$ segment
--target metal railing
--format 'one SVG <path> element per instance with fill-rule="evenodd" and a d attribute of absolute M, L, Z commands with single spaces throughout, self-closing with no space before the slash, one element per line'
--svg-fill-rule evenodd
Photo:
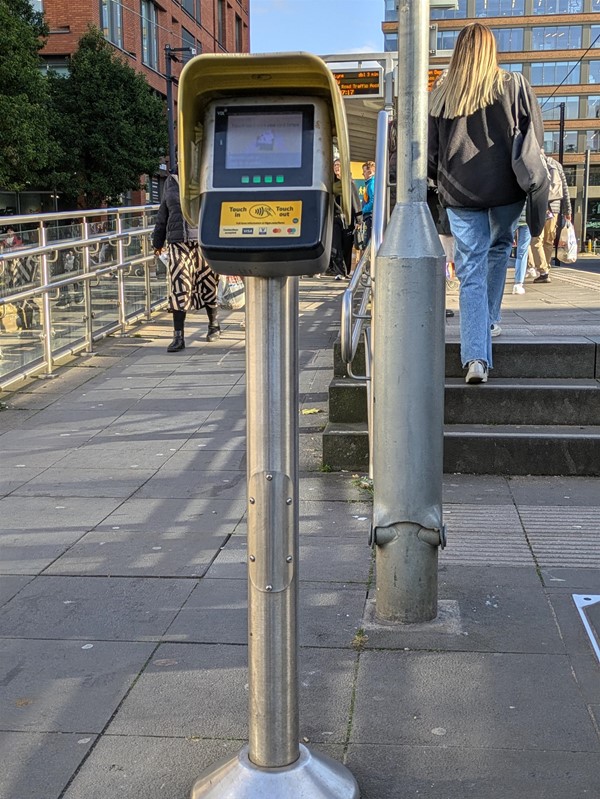
<path fill-rule="evenodd" d="M 340 341 L 341 358 L 346 364 L 347 372 L 350 378 L 361 381 L 366 381 L 369 443 L 369 472 L 372 477 L 372 398 L 371 383 L 373 358 L 372 347 L 372 314 L 371 309 L 376 281 L 374 271 L 375 259 L 383 238 L 388 218 L 388 132 L 392 112 L 383 110 L 378 113 L 377 126 L 375 190 L 372 233 L 369 245 L 364 251 L 355 270 L 349 285 L 342 298 Z M 360 340 L 364 335 L 365 375 L 358 375 L 353 372 L 352 365 Z"/>
<path fill-rule="evenodd" d="M 141 319 L 150 320 L 153 311 L 165 306 L 167 294 L 166 271 L 154 256 L 150 241 L 158 205 L 34 215 L 0 217 L 0 390 L 33 374 L 53 375 L 56 361 L 81 351 L 92 352 L 93 342 L 119 331 L 125 333 L 127 325 Z"/>

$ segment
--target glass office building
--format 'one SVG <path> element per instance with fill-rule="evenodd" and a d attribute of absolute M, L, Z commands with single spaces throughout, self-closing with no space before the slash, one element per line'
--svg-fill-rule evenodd
<path fill-rule="evenodd" d="M 544 120 L 546 152 L 557 157 L 559 152 L 561 103 L 564 105 L 563 161 L 576 211 L 576 225 L 581 216 L 583 193 L 585 152 L 590 150 L 590 174 L 588 200 L 588 231 L 591 235 L 596 230 L 600 239 L 600 0 L 458 0 L 458 10 L 431 10 L 432 40 L 437 52 L 430 58 L 430 66 L 439 68 L 447 65 L 457 35 L 466 21 L 482 21 L 493 30 L 498 44 L 499 60 L 504 69 L 522 72 L 532 85 L 539 99 Z M 386 51 L 397 51 L 397 0 L 384 0 L 384 38 Z"/>

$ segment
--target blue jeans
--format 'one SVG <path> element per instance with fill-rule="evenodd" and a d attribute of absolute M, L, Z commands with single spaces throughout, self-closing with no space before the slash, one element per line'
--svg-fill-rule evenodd
<path fill-rule="evenodd" d="M 513 204 L 485 209 L 459 208 L 447 208 L 451 230 L 455 240 L 455 259 L 456 275 L 460 282 L 459 304 L 460 316 L 461 358 L 464 367 L 472 360 L 480 360 L 492 367 L 491 323 L 500 322 L 500 309 L 505 282 L 509 257 L 513 242 L 513 232 L 523 209 L 523 200 Z"/>
<path fill-rule="evenodd" d="M 517 243 L 514 282 L 516 284 L 522 284 L 524 281 L 527 267 L 529 246 L 531 241 L 531 235 L 527 224 L 517 226 Z"/>

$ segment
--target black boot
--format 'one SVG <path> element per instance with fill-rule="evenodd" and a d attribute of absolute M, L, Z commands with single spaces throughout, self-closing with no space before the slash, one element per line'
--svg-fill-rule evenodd
<path fill-rule="evenodd" d="M 185 349 L 185 343 L 184 338 L 183 331 L 179 331 L 175 330 L 174 333 L 174 337 L 171 343 L 167 348 L 167 352 L 176 352 Z"/>
<path fill-rule="evenodd" d="M 206 341 L 211 342 L 220 338 L 220 333 L 221 331 L 218 319 L 218 307 L 211 307 L 207 306 L 206 310 L 209 318 L 209 326 Z"/>

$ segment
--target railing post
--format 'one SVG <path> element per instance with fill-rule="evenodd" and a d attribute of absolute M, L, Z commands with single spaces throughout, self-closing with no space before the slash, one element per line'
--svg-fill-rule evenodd
<path fill-rule="evenodd" d="M 52 332 L 51 305 L 49 291 L 44 291 L 42 296 L 43 316 L 43 344 L 44 358 L 46 369 L 46 377 L 53 374 Z M 41 255 L 41 273 L 42 285 L 47 286 L 50 284 L 50 275 L 47 255 L 45 251 Z M 47 244 L 47 231 L 42 219 L 39 225 L 39 246 L 45 248 Z"/>
<path fill-rule="evenodd" d="M 152 261 L 148 262 L 146 259 L 144 262 L 144 276 L 146 300 L 146 320 L 151 322 L 152 309 L 152 294 L 150 272 Z M 150 248 L 148 235 L 144 233 L 142 236 L 141 245 L 142 253 L 145 259 L 148 257 Z M 145 230 L 147 226 L 147 215 L 145 209 L 142 212 L 142 229 Z"/>
<path fill-rule="evenodd" d="M 92 301 L 91 284 L 89 279 L 83 279 L 83 290 L 85 314 L 85 332 L 86 344 L 85 351 L 89 353 L 93 352 L 93 320 Z M 90 266 L 89 235 L 89 223 L 84 215 L 82 222 L 82 238 L 84 242 L 83 257 L 83 273 L 87 274 L 91 271 Z"/>
<path fill-rule="evenodd" d="M 121 335 L 124 336 L 126 332 L 126 303 L 124 277 L 124 270 L 119 267 L 117 271 L 118 283 L 118 301 L 119 323 L 121 330 Z M 117 213 L 116 225 L 118 238 L 117 241 L 117 257 L 118 267 L 124 263 L 124 252 L 123 241 L 121 237 L 122 229 L 122 217 Z"/>
<path fill-rule="evenodd" d="M 442 517 L 443 417 L 444 393 L 444 255 L 426 201 L 427 91 L 429 0 L 399 0 L 397 180 L 397 202 L 377 257 L 374 293 L 374 367 L 373 378 L 374 406 L 373 434 L 374 460 L 373 470 L 374 486 L 373 539 L 376 546 L 376 616 L 382 620 L 412 623 L 429 621 L 437 616 L 437 550 L 444 540 Z"/>

